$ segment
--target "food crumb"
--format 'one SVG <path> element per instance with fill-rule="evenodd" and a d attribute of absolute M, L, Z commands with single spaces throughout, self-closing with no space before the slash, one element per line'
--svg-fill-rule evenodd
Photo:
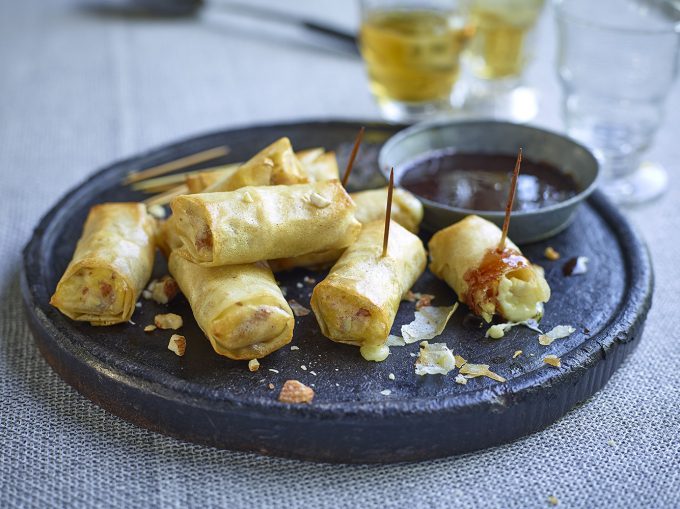
<path fill-rule="evenodd" d="M 420 310 L 423 307 L 430 306 L 432 301 L 435 297 L 434 295 L 428 294 L 419 294 L 419 297 L 415 305 L 416 310 Z"/>
<path fill-rule="evenodd" d="M 157 329 L 158 328 L 154 325 L 150 324 L 150 325 L 145 326 L 143 330 L 145 331 L 143 332 L 151 332 Z"/>
<path fill-rule="evenodd" d="M 278 374 L 279 372 L 280 371 L 272 368 L 267 369 L 271 372 Z"/>
<path fill-rule="evenodd" d="M 254 372 L 255 372 L 259 369 L 260 365 L 259 361 L 256 359 L 251 359 L 248 363 L 248 367 L 249 371 Z"/>
<path fill-rule="evenodd" d="M 388 379 L 393 380 L 395 380 L 395 375 L 393 373 L 389 373 L 388 378 Z"/>
<path fill-rule="evenodd" d="M 275 387 L 273 383 L 269 383 L 268 385 L 268 389 L 273 390 Z"/>
<path fill-rule="evenodd" d="M 137 303 L 136 301 L 135 307 L 140 308 L 141 308 L 142 304 L 139 300 Z"/>
<path fill-rule="evenodd" d="M 558 368 L 561 366 L 561 362 L 560 358 L 555 355 L 548 355 L 543 358 L 544 363 L 548 364 L 554 367 Z"/>
<path fill-rule="evenodd" d="M 544 252 L 544 256 L 549 260 L 554 261 L 559 259 L 560 257 L 560 253 L 550 246 L 547 246 Z"/>
<path fill-rule="evenodd" d="M 292 299 L 287 302 L 296 317 L 300 317 L 308 315 L 311 311 L 293 299 Z"/>
<path fill-rule="evenodd" d="M 136 322 L 135 322 L 131 320 L 129 320 L 129 323 L 132 325 L 136 325 Z"/>
<path fill-rule="evenodd" d="M 468 378 L 473 378 L 481 376 L 487 377 L 502 383 L 507 381 L 505 378 L 489 370 L 489 365 L 483 364 L 479 364 L 465 363 L 460 369 L 460 374 L 464 375 Z"/>
<path fill-rule="evenodd" d="M 391 390 L 387 389 L 380 391 L 380 394 L 387 396 L 389 396 L 391 394 Z"/>
<path fill-rule="evenodd" d="M 559 500 L 553 495 L 552 495 L 547 498 L 547 499 L 550 504 L 554 506 L 558 505 L 559 504 Z"/>
<path fill-rule="evenodd" d="M 158 219 L 163 219 L 166 217 L 166 213 L 165 209 L 162 205 L 158 204 L 154 204 L 147 208 L 148 213 L 154 217 Z"/>
<path fill-rule="evenodd" d="M 455 378 L 455 382 L 459 384 L 463 385 L 467 384 L 467 380 L 466 377 L 460 374 L 457 374 Z"/>
<path fill-rule="evenodd" d="M 287 403 L 310 403 L 314 397 L 314 390 L 307 386 L 296 380 L 287 380 L 284 384 L 280 392 L 278 399 L 280 402 Z"/>
<path fill-rule="evenodd" d="M 616 447 L 616 444 L 614 440 L 611 439 L 607 441 L 607 444 L 612 447 Z"/>
<path fill-rule="evenodd" d="M 461 367 L 467 363 L 467 360 L 462 357 L 463 356 L 458 355 L 454 355 L 455 367 L 460 369 Z"/>
<path fill-rule="evenodd" d="M 335 386 L 338 387 L 340 386 L 339 383 L 336 383 Z"/>
<path fill-rule="evenodd" d="M 313 376 L 317 376 L 317 373 L 314 371 L 310 371 L 310 372 Z"/>
<path fill-rule="evenodd" d="M 176 314 L 172 313 L 165 314 L 159 314 L 154 317 L 154 322 L 156 326 L 161 329 L 169 329 L 176 330 L 183 326 L 183 321 L 182 317 Z"/>
<path fill-rule="evenodd" d="M 168 349 L 175 353 L 178 356 L 184 356 L 186 348 L 186 338 L 181 335 L 173 334 L 170 339 L 168 345 Z"/>
<path fill-rule="evenodd" d="M 304 365 L 302 365 L 300 366 L 303 371 L 306 371 L 307 369 L 308 368 Z"/>
<path fill-rule="evenodd" d="M 303 288 L 303 284 L 301 282 L 297 282 L 296 285 L 297 288 L 299 289 Z"/>
<path fill-rule="evenodd" d="M 293 344 L 290 348 L 291 351 L 294 351 L 299 350 L 299 347 L 294 345 Z"/>
<path fill-rule="evenodd" d="M 308 284 L 312 284 L 316 283 L 316 279 L 309 277 L 310 276 L 305 276 L 303 279 L 304 283 Z"/>
<path fill-rule="evenodd" d="M 522 350 L 518 350 L 516 351 L 515 351 L 512 357 L 514 359 L 521 355 L 523 352 Z"/>
<path fill-rule="evenodd" d="M 156 302 L 160 304 L 166 304 L 172 300 L 179 292 L 179 287 L 175 280 L 170 275 L 166 275 L 157 280 L 152 280 L 143 294 L 146 299 L 154 300 Z"/>

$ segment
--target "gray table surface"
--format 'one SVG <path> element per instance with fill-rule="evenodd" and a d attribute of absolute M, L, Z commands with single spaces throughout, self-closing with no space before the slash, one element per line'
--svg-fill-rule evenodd
<path fill-rule="evenodd" d="M 654 204 L 627 212 L 649 244 L 657 273 L 656 290 L 643 341 L 603 391 L 546 430 L 506 446 L 453 458 L 415 464 L 384 466 L 333 466 L 270 458 L 191 445 L 136 428 L 90 403 L 58 378 L 37 352 L 24 320 L 18 286 L 21 249 L 39 218 L 65 191 L 104 164 L 172 140 L 213 129 L 278 120 L 323 117 L 378 118 L 378 112 L 368 92 L 361 61 L 309 47 L 295 30 L 213 12 L 198 20 L 127 19 L 67 1 L 6 1 L 0 2 L 0 412 L 0 507 L 40 506 L 71 507 L 107 506 L 350 507 L 456 506 L 498 508 L 549 507 L 547 496 L 556 495 L 562 507 L 680 507 L 680 364 L 678 239 L 680 91 L 676 85 L 668 103 L 667 117 L 649 157 L 666 165 L 672 178 L 667 194 Z M 554 75 L 554 31 L 550 12 L 546 12 L 539 27 L 536 60 L 529 70 L 527 80 L 539 90 L 541 111 L 534 123 L 560 129 L 558 85 Z M 355 28 L 356 4 L 346 1 L 301 1 L 271 4 Z"/>

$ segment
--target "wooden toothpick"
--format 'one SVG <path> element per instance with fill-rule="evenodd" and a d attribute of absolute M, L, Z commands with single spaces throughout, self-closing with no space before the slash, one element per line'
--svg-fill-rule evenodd
<path fill-rule="evenodd" d="M 391 214 L 392 197 L 393 193 L 394 181 L 394 167 L 391 168 L 388 190 L 385 219 L 384 235 L 383 244 L 382 257 L 386 256 L 388 248 L 389 234 L 390 230 Z"/>
<path fill-rule="evenodd" d="M 512 177 L 508 200 L 506 207 L 505 216 L 502 231 L 502 235 L 499 243 L 497 249 L 498 252 L 502 252 L 505 248 L 505 244 L 509 227 L 511 214 L 513 206 L 517 182 L 520 170 L 520 167 L 522 159 L 522 148 L 520 147 L 517 158 Z"/>
<path fill-rule="evenodd" d="M 128 174 L 124 181 L 125 184 L 129 184 L 168 173 L 169 172 L 187 167 L 227 155 L 230 151 L 229 147 L 225 146 L 221 146 L 203 151 L 172 161 L 137 172 Z"/>
<path fill-rule="evenodd" d="M 344 187 L 346 187 L 347 182 L 351 173 L 358 150 L 363 138 L 365 130 L 365 127 L 361 127 L 358 133 L 346 168 L 341 182 Z"/>

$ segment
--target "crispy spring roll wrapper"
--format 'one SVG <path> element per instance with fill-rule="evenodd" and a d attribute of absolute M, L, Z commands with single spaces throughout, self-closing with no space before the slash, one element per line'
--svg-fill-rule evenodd
<path fill-rule="evenodd" d="M 169 259 L 169 270 L 189 302 L 196 320 L 218 354 L 237 360 L 246 360 L 263 357 L 280 348 L 291 341 L 293 335 L 294 315 L 266 263 L 261 263 L 214 267 L 201 267 L 172 252 Z"/>
<path fill-rule="evenodd" d="M 71 319 L 89 322 L 93 325 L 109 325 L 129 321 L 134 311 L 136 302 L 151 274 L 155 252 L 155 219 L 147 213 L 146 207 L 139 203 L 105 203 L 91 208 L 72 259 L 58 284 L 50 303 Z"/>
<path fill-rule="evenodd" d="M 310 162 L 302 162 L 304 168 L 310 181 L 319 181 L 339 179 L 339 171 L 336 156 L 334 152 L 325 152 L 319 156 L 314 160 Z"/>
<path fill-rule="evenodd" d="M 188 189 L 191 194 L 203 192 L 206 189 L 220 180 L 224 179 L 233 174 L 238 170 L 238 166 L 234 166 L 221 169 L 195 173 L 186 175 L 185 179 L 185 183 Z"/>
<path fill-rule="evenodd" d="M 423 208 L 421 202 L 408 191 L 401 189 L 394 189 L 392 205 L 391 218 L 405 228 L 413 233 L 417 233 L 423 217 Z M 352 193 L 350 195 L 357 206 L 355 216 L 359 222 L 363 224 L 382 219 L 385 214 L 385 205 L 387 198 L 387 187 L 383 188 Z M 322 269 L 330 267 L 342 254 L 344 250 L 340 249 L 281 259 L 271 260 L 270 265 L 274 273 L 301 267 L 312 269 Z"/>
<path fill-rule="evenodd" d="M 407 191 L 399 188 L 394 188 L 393 195 L 391 215 L 392 219 L 408 230 L 413 233 L 418 233 L 419 227 L 423 217 L 423 207 L 421 203 L 414 195 Z M 373 221 L 384 218 L 385 214 L 385 204 L 387 200 L 388 188 L 383 188 L 357 192 L 350 195 L 357 206 L 357 210 L 355 216 L 363 225 Z"/>
<path fill-rule="evenodd" d="M 202 266 L 214 266 L 249 263 L 261 260 L 291 257 L 310 253 L 343 248 L 352 243 L 358 235 L 362 225 L 354 217 L 355 205 L 338 180 L 286 186 L 247 187 L 232 192 L 186 195 L 175 198 L 171 204 L 173 212 L 170 222 L 181 246 L 177 248 L 178 254 Z"/>
<path fill-rule="evenodd" d="M 489 323 L 495 313 L 510 321 L 517 322 L 542 316 L 543 304 L 550 299 L 550 289 L 540 267 L 532 264 L 510 240 L 506 238 L 506 248 L 501 254 L 496 251 L 502 232 L 496 225 L 475 215 L 472 215 L 436 233 L 429 242 L 431 262 L 430 269 L 438 277 L 446 281 L 456 292 L 460 301 L 468 305 L 471 310 Z"/>
<path fill-rule="evenodd" d="M 311 300 L 311 306 L 324 335 L 334 341 L 360 346 L 378 346 L 384 344 L 390 332 L 402 298 L 426 268 L 426 254 L 422 242 L 418 237 L 393 221 L 390 226 L 390 235 L 387 255 L 382 258 L 384 220 L 378 220 L 364 225 L 357 241 L 348 248 L 333 267 L 327 277 L 314 288 Z"/>
<path fill-rule="evenodd" d="M 301 164 L 294 153 L 289 138 L 283 137 L 261 151 L 239 167 L 236 171 L 215 182 L 205 189 L 204 192 L 222 192 L 235 190 L 243 187 L 251 186 L 289 185 L 309 182 L 308 178 Z"/>

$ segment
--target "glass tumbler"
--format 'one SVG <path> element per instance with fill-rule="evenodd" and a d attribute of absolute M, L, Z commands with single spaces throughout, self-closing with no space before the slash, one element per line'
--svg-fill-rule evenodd
<path fill-rule="evenodd" d="M 667 179 L 666 170 L 655 164 L 642 162 L 642 156 L 651 144 L 663 117 L 665 100 L 677 74 L 680 34 L 677 11 L 666 0 L 558 0 L 555 5 L 558 30 L 558 72 L 563 90 L 563 117 L 569 134 L 591 148 L 601 164 L 603 190 L 618 204 L 636 204 L 655 198 L 665 190 Z"/>
<path fill-rule="evenodd" d="M 459 75 L 461 54 L 472 32 L 467 22 L 466 2 L 461 0 L 361 0 L 361 11 L 360 48 L 366 66 L 371 90 L 386 119 L 398 121 L 415 121 L 451 111 L 451 93 Z"/>

